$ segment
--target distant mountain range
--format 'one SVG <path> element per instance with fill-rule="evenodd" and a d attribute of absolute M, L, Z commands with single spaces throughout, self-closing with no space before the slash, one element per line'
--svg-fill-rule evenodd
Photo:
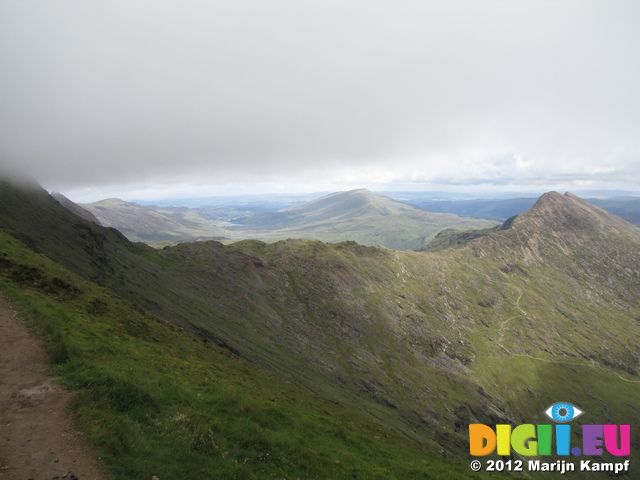
<path fill-rule="evenodd" d="M 367 246 L 384 246 L 398 250 L 421 250 L 442 231 L 482 230 L 493 227 L 499 223 L 532 207 L 538 198 L 487 199 L 434 201 L 407 194 L 406 203 L 363 189 L 349 191 L 334 193 L 290 207 L 273 211 L 273 205 L 294 202 L 285 196 L 269 200 L 217 199 L 220 205 L 162 206 L 137 204 L 116 199 L 108 199 L 88 204 L 75 204 L 57 192 L 52 195 L 64 206 L 74 212 L 101 225 L 116 228 L 131 240 L 162 246 L 188 241 L 205 240 L 233 241 L 252 239 L 273 242 L 290 238 L 314 239 L 329 242 L 351 240 Z M 631 197 L 615 199 L 591 198 L 591 203 L 618 215 L 636 226 L 640 226 L 640 199 Z M 443 236 L 437 241 L 442 244 Z M 184 200 L 178 203 L 191 203 Z"/>
<path fill-rule="evenodd" d="M 244 225 L 234 230 L 249 238 L 255 238 L 265 241 L 273 241 L 291 238 L 313 239 L 326 242 L 355 241 L 366 246 L 384 246 L 397 250 L 418 249 L 435 237 L 436 234 L 445 229 L 480 229 L 497 225 L 497 222 L 480 219 L 463 218 L 456 215 L 428 212 L 365 189 L 359 189 L 350 191 L 335 193 L 300 205 L 276 212 L 259 214 L 240 218 L 233 221 Z"/>
<path fill-rule="evenodd" d="M 428 212 L 365 189 L 335 193 L 297 206 L 273 212 L 255 212 L 234 206 L 218 207 L 175 208 L 144 206 L 115 199 L 110 199 L 88 204 L 75 205 L 59 194 L 53 194 L 65 206 L 75 212 L 81 207 L 98 220 L 101 225 L 116 228 L 131 240 L 154 244 L 169 244 L 187 240 L 210 239 L 231 241 L 245 239 L 256 239 L 271 242 L 292 238 L 311 239 L 332 242 L 351 240 L 367 246 L 385 246 L 396 250 L 417 249 L 432 239 L 441 231 L 447 229 L 465 230 L 486 228 L 497 225 L 496 221 L 461 217 L 451 214 Z"/>

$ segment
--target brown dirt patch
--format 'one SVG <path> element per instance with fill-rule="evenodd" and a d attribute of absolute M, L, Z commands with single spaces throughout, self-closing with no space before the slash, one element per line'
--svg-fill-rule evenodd
<path fill-rule="evenodd" d="M 10 306 L 0 296 L 0 479 L 33 480 L 71 479 L 90 480 L 104 480 L 106 477 L 95 456 L 76 427 L 72 409 L 73 393 L 59 387 L 49 374 L 47 354 L 42 343 L 32 335 Z"/>

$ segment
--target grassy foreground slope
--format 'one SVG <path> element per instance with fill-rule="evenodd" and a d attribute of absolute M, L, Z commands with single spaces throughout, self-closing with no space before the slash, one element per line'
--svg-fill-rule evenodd
<path fill-rule="evenodd" d="M 154 474 L 163 479 L 262 479 L 266 478 L 371 479 L 413 478 L 446 479 L 485 478 L 436 456 L 396 433 L 375 424 L 360 414 L 325 400 L 279 379 L 216 347 L 212 347 L 110 292 L 80 278 L 48 259 L 36 254 L 15 238 L 3 232 L 0 236 L 0 289 L 14 304 L 30 326 L 44 338 L 52 360 L 52 370 L 68 388 L 79 390 L 76 407 L 82 427 L 96 447 L 113 479 L 149 479 Z"/>

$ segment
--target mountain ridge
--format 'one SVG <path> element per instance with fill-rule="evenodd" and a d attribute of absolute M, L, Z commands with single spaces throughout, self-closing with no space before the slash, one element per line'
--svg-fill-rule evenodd
<path fill-rule="evenodd" d="M 563 195 L 557 192 L 548 192 L 541 196 L 530 210 L 520 215 L 516 218 L 516 222 L 519 222 L 526 218 L 536 215 L 541 217 L 545 212 L 548 219 L 556 218 L 564 216 L 568 218 L 575 217 L 583 220 L 587 220 L 591 217 L 597 218 L 601 221 L 597 224 L 601 228 L 604 223 L 609 223 L 613 225 L 621 231 L 637 233 L 638 228 L 620 217 L 590 203 L 588 201 L 568 192 Z"/>
<path fill-rule="evenodd" d="M 566 255 L 574 254 L 584 256 L 596 247 L 606 254 L 594 257 L 589 261 L 601 264 L 603 259 L 622 269 L 622 265 L 616 257 L 624 257 L 630 253 L 629 249 L 623 247 L 614 237 L 621 236 L 630 241 L 636 246 L 640 246 L 640 229 L 627 221 L 568 192 L 563 195 L 557 192 L 550 192 L 541 196 L 530 210 L 516 216 L 505 224 L 509 227 L 503 231 L 512 230 L 519 233 L 516 238 L 523 239 L 521 248 L 527 251 L 531 260 L 538 259 L 545 262 L 545 257 L 541 257 L 540 244 L 549 251 L 559 249 Z"/>

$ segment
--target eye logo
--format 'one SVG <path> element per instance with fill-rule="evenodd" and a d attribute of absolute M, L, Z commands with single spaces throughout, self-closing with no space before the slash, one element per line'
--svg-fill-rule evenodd
<path fill-rule="evenodd" d="M 554 421 L 559 423 L 563 423 L 571 421 L 581 416 L 584 412 L 576 406 L 566 402 L 559 402 L 549 406 L 544 412 L 548 417 Z"/>

